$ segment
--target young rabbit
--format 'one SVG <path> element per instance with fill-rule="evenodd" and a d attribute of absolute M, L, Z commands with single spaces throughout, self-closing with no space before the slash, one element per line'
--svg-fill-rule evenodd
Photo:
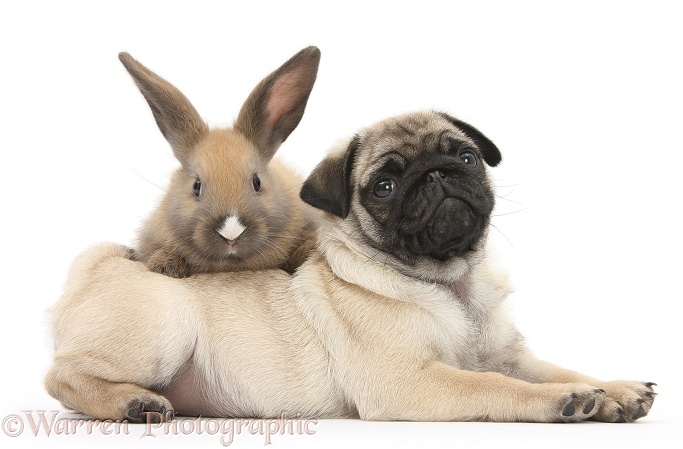
<path fill-rule="evenodd" d="M 280 267 L 291 273 L 305 259 L 315 240 L 315 212 L 299 199 L 298 192 L 304 179 L 273 156 L 279 147 L 300 122 L 317 75 L 320 53 L 316 47 L 309 47 L 302 50 L 260 82 L 248 97 L 231 129 L 209 129 L 187 98 L 176 88 L 124 52 L 118 57 L 134 80 L 150 107 L 158 126 L 171 147 L 181 166 L 173 175 L 166 193 L 158 207 L 141 228 L 133 257 L 145 263 L 150 270 L 174 277 L 184 277 L 203 272 L 251 270 Z"/>

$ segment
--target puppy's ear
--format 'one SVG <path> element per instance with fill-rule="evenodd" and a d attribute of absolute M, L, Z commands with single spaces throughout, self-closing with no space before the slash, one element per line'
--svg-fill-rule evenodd
<path fill-rule="evenodd" d="M 465 133 L 469 138 L 473 140 L 481 152 L 485 162 L 490 166 L 493 167 L 497 166 L 502 160 L 502 156 L 499 150 L 494 143 L 485 136 L 478 130 L 469 124 L 444 113 L 440 112 L 438 114 L 446 119 L 459 129 Z"/>
<path fill-rule="evenodd" d="M 188 99 L 174 86 L 147 68 L 132 57 L 127 53 L 123 52 L 118 55 L 120 60 L 133 79 L 149 105 L 158 126 L 164 136 L 171 146 L 175 156 L 184 167 L 194 147 L 208 131 L 208 127 L 204 122 Z"/>
<path fill-rule="evenodd" d="M 360 144 L 359 136 L 355 136 L 344 152 L 328 156 L 318 164 L 304 183 L 300 192 L 301 199 L 308 204 L 342 218 L 346 218 L 349 213 L 352 193 L 351 174 L 356 152 Z"/>
<path fill-rule="evenodd" d="M 297 126 L 302 118 L 310 94 L 316 79 L 320 58 L 320 50 L 316 47 L 311 46 L 300 51 L 259 83 L 250 94 L 240 111 L 234 127 L 245 135 L 255 144 L 264 160 L 270 160 L 280 146 Z"/>

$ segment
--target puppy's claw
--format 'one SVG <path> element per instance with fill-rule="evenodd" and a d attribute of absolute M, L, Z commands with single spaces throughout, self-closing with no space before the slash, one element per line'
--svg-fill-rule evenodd
<path fill-rule="evenodd" d="M 626 413 L 624 409 L 620 407 L 617 411 L 618 415 L 619 415 L 617 419 L 613 422 L 618 423 L 623 423 L 627 422 L 626 417 Z"/>
<path fill-rule="evenodd" d="M 175 412 L 173 409 L 169 409 L 165 406 L 162 406 L 162 407 L 160 411 L 161 418 L 163 422 L 169 422 L 175 419 Z"/>
<path fill-rule="evenodd" d="M 632 419 L 635 420 L 636 420 L 646 415 L 646 412 L 643 406 L 641 405 L 640 405 L 637 411 L 633 414 Z"/>

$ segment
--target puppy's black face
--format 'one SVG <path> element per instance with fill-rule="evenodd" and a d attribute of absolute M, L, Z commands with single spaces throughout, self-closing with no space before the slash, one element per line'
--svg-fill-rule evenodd
<path fill-rule="evenodd" d="M 319 164 L 303 185 L 301 199 L 312 205 L 344 219 L 347 231 L 365 244 L 397 258 L 405 264 L 414 265 L 427 258 L 439 264 L 462 256 L 477 247 L 486 233 L 494 203 L 494 195 L 488 180 L 485 165 L 496 166 L 502 158 L 497 147 L 473 126 L 437 111 L 401 115 L 375 124 L 356 136 L 344 151 L 335 151 Z"/>
<path fill-rule="evenodd" d="M 436 139 L 430 135 L 422 144 L 432 146 L 420 148 L 418 157 L 410 157 L 415 148 L 399 148 L 383 155 L 380 167 L 360 190 L 359 201 L 380 228 L 381 232 L 374 232 L 375 245 L 403 260 L 410 261 L 419 256 L 427 256 L 443 261 L 462 255 L 476 246 L 486 231 L 494 204 L 494 195 L 488 184 L 482 154 L 471 142 L 446 133 Z"/>

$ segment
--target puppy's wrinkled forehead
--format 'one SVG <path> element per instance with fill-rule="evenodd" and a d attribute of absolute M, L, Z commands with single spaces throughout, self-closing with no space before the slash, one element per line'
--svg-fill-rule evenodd
<path fill-rule="evenodd" d="M 422 154 L 433 152 L 447 152 L 454 139 L 466 145 L 476 148 L 475 144 L 469 137 L 441 115 L 433 112 L 417 112 L 394 117 L 380 122 L 364 130 L 360 135 L 360 145 L 362 149 L 356 156 L 356 170 L 354 174 L 358 183 L 363 184 L 370 182 L 370 178 L 390 159 L 403 160 L 415 160 Z"/>

